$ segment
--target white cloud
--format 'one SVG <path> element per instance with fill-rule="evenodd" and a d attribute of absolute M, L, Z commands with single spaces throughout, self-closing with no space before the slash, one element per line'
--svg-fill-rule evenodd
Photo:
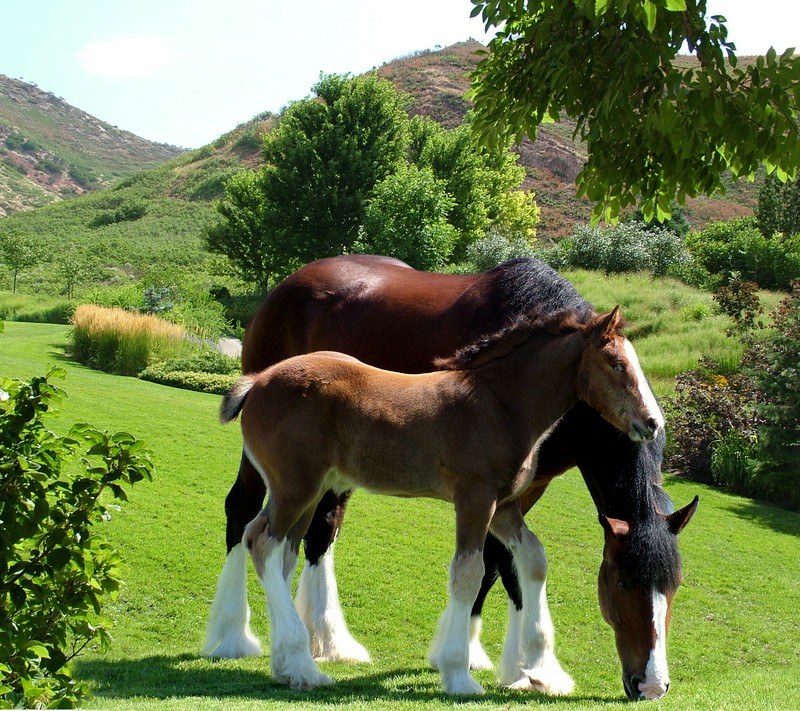
<path fill-rule="evenodd" d="M 123 37 L 117 39 L 88 43 L 76 56 L 80 59 L 82 68 L 90 73 L 113 78 L 140 77 L 149 77 L 170 62 L 170 48 L 166 39 L 157 37 Z"/>

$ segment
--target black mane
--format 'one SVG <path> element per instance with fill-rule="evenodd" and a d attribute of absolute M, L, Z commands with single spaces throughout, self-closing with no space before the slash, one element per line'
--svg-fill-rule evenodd
<path fill-rule="evenodd" d="M 573 285 L 566 279 L 545 263 L 535 258 L 517 258 L 508 261 L 487 272 L 486 277 L 492 281 L 492 289 L 495 302 L 499 311 L 516 315 L 525 314 L 533 311 L 542 316 L 569 311 L 575 312 L 582 317 L 587 312 L 593 311 L 592 305 L 581 297 Z"/>
<path fill-rule="evenodd" d="M 460 349 L 452 357 L 437 359 L 434 363 L 439 370 L 458 370 L 475 369 L 495 359 L 508 355 L 517 348 L 540 335 L 556 336 L 580 330 L 595 312 L 589 311 L 580 313 L 570 310 L 541 315 L 534 312 L 518 316 L 510 325 L 497 332 L 484 337 L 475 342 Z"/>

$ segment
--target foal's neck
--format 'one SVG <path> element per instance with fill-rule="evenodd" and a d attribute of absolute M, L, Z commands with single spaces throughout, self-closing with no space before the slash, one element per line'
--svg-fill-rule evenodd
<path fill-rule="evenodd" d="M 581 357 L 585 343 L 585 336 L 582 330 L 562 335 L 541 334 L 517 348 L 507 356 L 499 358 L 480 369 L 485 382 L 502 397 L 504 406 L 516 411 L 520 419 L 520 424 L 531 426 L 539 433 L 548 428 L 566 413 L 578 400 L 577 381 Z"/>

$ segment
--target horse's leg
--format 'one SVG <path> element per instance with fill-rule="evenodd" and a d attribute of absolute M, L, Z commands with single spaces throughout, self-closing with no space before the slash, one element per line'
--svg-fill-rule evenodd
<path fill-rule="evenodd" d="M 469 670 L 470 614 L 484 574 L 483 556 L 482 549 L 495 506 L 494 492 L 473 492 L 455 497 L 456 520 L 456 553 L 451 563 L 448 588 L 449 602 L 439 621 L 429 656 L 431 664 L 440 670 L 445 691 L 451 694 L 481 694 L 485 691 L 471 676 Z"/>
<path fill-rule="evenodd" d="M 521 609 L 521 596 L 510 552 L 505 547 L 495 536 L 489 533 L 484 546 L 483 556 L 485 571 L 480 590 L 472 608 L 470 623 L 470 669 L 490 669 L 494 666 L 483 648 L 480 639 L 482 627 L 482 609 L 489 591 L 500 576 L 510 598 Z"/>
<path fill-rule="evenodd" d="M 247 599 L 247 552 L 242 543 L 242 538 L 246 526 L 261 510 L 266 489 L 263 479 L 243 453 L 237 477 L 225 501 L 227 555 L 223 569 L 218 579 L 204 646 L 201 651 L 201 655 L 225 658 L 236 658 L 261 655 L 261 648 L 258 640 L 252 633 L 249 626 L 250 612 Z"/>
<path fill-rule="evenodd" d="M 311 655 L 308 633 L 295 608 L 286 573 L 287 561 L 291 561 L 292 555 L 285 552 L 286 547 L 292 545 L 291 534 L 295 537 L 298 546 L 302 534 L 299 530 L 305 510 L 302 503 L 271 495 L 264 510 L 246 527 L 244 542 L 249 550 L 259 579 L 265 592 L 271 627 L 270 665 L 273 678 L 294 688 L 312 688 L 333 683 L 329 677 L 319 671 Z M 309 509 L 306 520 L 311 516 L 313 502 L 304 502 Z"/>
<path fill-rule="evenodd" d="M 511 552 L 521 592 L 522 604 L 521 609 L 509 598 L 509 627 L 500 667 L 501 684 L 512 688 L 535 689 L 545 693 L 558 695 L 570 693 L 574 687 L 574 682 L 557 661 L 554 651 L 554 630 L 546 599 L 546 584 L 547 564 L 543 546 L 538 539 L 526 526 L 518 505 L 510 504 L 497 514 L 492 524 L 492 531 Z"/>
<path fill-rule="evenodd" d="M 310 635 L 312 653 L 315 659 L 329 661 L 370 661 L 369 652 L 350 634 L 339 601 L 334 568 L 333 548 L 341 527 L 346 507 L 352 492 L 337 493 L 333 491 L 327 491 L 317 506 L 312 520 L 304 539 L 306 561 L 297 586 L 295 603 Z"/>

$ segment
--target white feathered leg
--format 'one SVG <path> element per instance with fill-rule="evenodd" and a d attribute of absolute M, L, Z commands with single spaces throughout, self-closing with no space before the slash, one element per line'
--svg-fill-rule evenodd
<path fill-rule="evenodd" d="M 369 652 L 350 634 L 339 600 L 334 567 L 333 546 L 331 546 L 316 565 L 305 564 L 298 583 L 295 598 L 295 605 L 309 633 L 312 656 L 317 660 L 370 662 Z"/>
<path fill-rule="evenodd" d="M 223 658 L 241 658 L 261 655 L 261 647 L 259 641 L 252 633 L 249 626 L 250 614 L 247 598 L 247 552 L 243 544 L 239 542 L 227 555 L 223 569 L 219 576 L 204 644 L 201 652 L 203 656 Z"/>
<path fill-rule="evenodd" d="M 574 688 L 574 681 L 562 668 L 554 654 L 554 629 L 546 598 L 546 581 L 547 565 L 543 547 L 537 537 L 524 526 L 517 535 L 504 542 L 512 553 L 522 594 L 523 609 L 519 612 L 509 600 L 509 626 L 501 664 L 501 684 L 512 688 L 533 689 L 552 695 L 563 695 L 571 693 Z"/>

